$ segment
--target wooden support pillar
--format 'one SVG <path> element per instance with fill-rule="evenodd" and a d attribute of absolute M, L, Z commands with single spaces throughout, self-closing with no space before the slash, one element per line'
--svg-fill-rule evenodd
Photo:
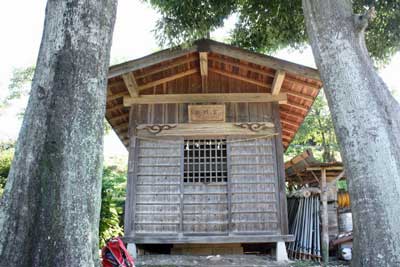
<path fill-rule="evenodd" d="M 272 86 L 271 91 L 272 94 L 274 95 L 278 95 L 280 93 L 281 89 L 285 76 L 285 71 L 279 70 L 277 70 L 275 74 L 275 75 Z"/>
<path fill-rule="evenodd" d="M 127 88 L 131 97 L 138 97 L 139 93 L 139 88 L 137 84 L 136 80 L 132 72 L 130 72 L 123 75 L 122 76 L 122 77 Z"/>
<path fill-rule="evenodd" d="M 200 70 L 202 81 L 202 92 L 208 92 L 208 53 L 206 52 L 199 52 Z"/>
<path fill-rule="evenodd" d="M 328 221 L 328 214 L 327 193 L 327 192 L 326 169 L 322 167 L 321 172 L 320 186 L 321 188 L 321 200 L 322 204 L 321 213 L 321 226 L 322 224 L 321 233 L 322 231 L 321 238 L 321 246 L 323 262 L 323 266 L 328 266 L 329 258 L 329 242 Z"/>

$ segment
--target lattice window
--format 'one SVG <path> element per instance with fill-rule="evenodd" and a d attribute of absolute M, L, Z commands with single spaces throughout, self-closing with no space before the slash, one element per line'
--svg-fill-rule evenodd
<path fill-rule="evenodd" d="M 203 139 L 201 140 L 185 140 L 184 149 L 184 183 L 220 183 L 227 182 L 227 160 L 226 139 Z"/>

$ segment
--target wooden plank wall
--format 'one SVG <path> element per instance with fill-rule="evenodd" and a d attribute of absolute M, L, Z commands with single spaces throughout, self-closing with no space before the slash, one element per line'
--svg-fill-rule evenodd
<path fill-rule="evenodd" d="M 175 234 L 179 232 L 180 218 L 180 203 L 181 159 L 181 145 L 182 141 L 179 140 L 166 142 L 162 142 L 139 140 L 138 159 L 137 165 L 136 200 L 134 219 L 135 231 L 138 234 L 152 233 L 169 234 Z"/>
<path fill-rule="evenodd" d="M 183 232 L 186 234 L 211 234 L 228 234 L 228 218 L 227 183 L 212 183 L 208 184 L 190 183 L 184 185 L 183 212 Z"/>
<path fill-rule="evenodd" d="M 129 236 L 166 235 L 179 237 L 181 233 L 186 234 L 226 234 L 230 232 L 234 234 L 285 234 L 285 229 L 286 203 L 282 203 L 282 190 L 284 190 L 284 182 L 280 168 L 283 168 L 282 147 L 280 136 L 271 138 L 233 143 L 228 143 L 228 184 L 202 185 L 182 184 L 182 175 L 183 139 L 177 140 L 143 140 L 135 137 L 136 124 L 147 124 L 188 123 L 187 104 L 158 104 L 156 105 L 135 105 L 131 108 L 130 133 L 131 138 L 129 168 L 128 195 L 127 199 L 125 235 Z M 279 132 L 280 128 L 279 117 L 277 113 L 277 105 L 270 103 L 226 103 L 226 122 L 251 122 L 274 121 Z"/>
<path fill-rule="evenodd" d="M 274 163 L 274 150 L 273 138 L 272 138 L 233 143 L 229 144 L 229 149 L 228 154 L 230 158 L 230 178 L 231 202 L 231 215 L 232 229 L 233 233 L 279 233 L 279 217 L 277 193 L 277 175 Z"/>

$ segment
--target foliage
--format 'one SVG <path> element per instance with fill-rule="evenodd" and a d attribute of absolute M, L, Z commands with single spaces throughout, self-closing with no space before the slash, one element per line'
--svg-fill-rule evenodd
<path fill-rule="evenodd" d="M 14 151 L 14 142 L 9 141 L 11 142 L 4 142 L 0 143 L 0 197 L 2 196 L 10 168 L 13 157 Z"/>
<path fill-rule="evenodd" d="M 162 16 L 156 26 L 157 37 L 161 46 L 172 45 L 193 41 L 199 38 L 206 37 L 209 32 L 223 25 L 223 20 L 235 13 L 238 17 L 237 24 L 231 35 L 231 42 L 241 47 L 260 52 L 271 52 L 287 46 L 298 48 L 306 44 L 308 40 L 306 32 L 301 0 L 200 0 L 190 0 L 186 1 L 176 0 L 165 1 L 159 0 L 145 0 L 160 12 Z M 366 35 L 367 46 L 372 57 L 376 60 L 383 62 L 400 49 L 400 11 L 400 0 L 377 1 L 373 0 L 353 0 L 354 11 L 358 13 L 364 13 L 366 7 L 375 6 L 377 12 L 377 16 L 368 29 Z"/>
<path fill-rule="evenodd" d="M 13 70 L 12 78 L 11 79 L 8 88 L 8 94 L 5 98 L 0 105 L 1 106 L 6 106 L 8 105 L 10 101 L 21 98 L 23 96 L 29 95 L 30 87 L 32 81 L 35 69 L 35 66 L 29 66 L 31 67 L 22 68 L 18 68 Z"/>
<path fill-rule="evenodd" d="M 151 5 L 157 8 L 162 15 L 162 18 L 157 22 L 156 26 L 159 31 L 157 38 L 160 44 L 168 43 L 171 45 L 176 45 L 188 41 L 192 41 L 201 38 L 207 37 L 210 31 L 219 27 L 223 26 L 223 20 L 229 16 L 236 7 L 237 1 L 233 0 L 205 0 L 201 1 L 195 0 L 177 1 L 147 0 Z"/>
<path fill-rule="evenodd" d="M 348 191 L 347 180 L 341 180 L 337 181 L 337 189 L 340 190 L 348 192 L 346 191 Z"/>
<path fill-rule="evenodd" d="M 306 117 L 303 123 L 299 129 L 294 139 L 286 151 L 286 156 L 293 157 L 307 149 L 311 149 L 316 158 L 324 162 L 336 161 L 339 154 L 339 147 L 337 142 L 329 109 L 324 93 L 322 91 L 317 97 L 309 113 Z"/>
<path fill-rule="evenodd" d="M 106 241 L 110 238 L 114 236 L 118 236 L 123 235 L 123 230 L 122 226 L 123 222 L 122 217 L 125 198 L 126 178 L 126 174 L 118 169 L 114 166 L 109 167 L 104 167 L 103 173 L 102 184 L 102 200 L 100 218 L 100 224 L 99 228 L 100 238 L 100 247 L 104 246 Z"/>

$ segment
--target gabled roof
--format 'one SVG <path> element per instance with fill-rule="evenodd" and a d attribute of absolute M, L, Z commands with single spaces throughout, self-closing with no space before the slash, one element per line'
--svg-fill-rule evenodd
<path fill-rule="evenodd" d="M 286 182 L 293 184 L 301 185 L 308 184 L 310 185 L 319 183 L 319 179 L 321 176 L 321 170 L 325 168 L 327 182 L 331 182 L 336 179 L 341 179 L 346 177 L 346 176 L 342 162 L 321 162 L 315 159 L 311 150 L 305 150 L 304 152 L 294 157 L 290 160 L 285 163 Z"/>
<path fill-rule="evenodd" d="M 278 74 L 284 74 L 280 82 L 281 92 L 287 93 L 287 102 L 280 105 L 280 113 L 282 125 L 282 134 L 283 144 L 286 149 L 292 140 L 312 105 L 322 85 L 318 70 L 262 54 L 253 52 L 207 39 L 203 39 L 195 42 L 193 46 L 186 48 L 177 47 L 160 51 L 147 56 L 110 67 L 108 77 L 108 84 L 106 117 L 109 122 L 123 143 L 127 146 L 129 141 L 128 132 L 129 108 L 123 106 L 123 96 L 151 94 L 174 82 L 183 82 L 186 78 L 190 77 L 201 81 L 201 75 L 199 55 L 203 52 L 208 52 L 208 70 L 216 75 L 221 75 L 230 79 L 239 80 L 245 84 L 257 87 L 256 92 L 272 93 Z M 132 93 L 132 87 L 138 89 Z"/>

